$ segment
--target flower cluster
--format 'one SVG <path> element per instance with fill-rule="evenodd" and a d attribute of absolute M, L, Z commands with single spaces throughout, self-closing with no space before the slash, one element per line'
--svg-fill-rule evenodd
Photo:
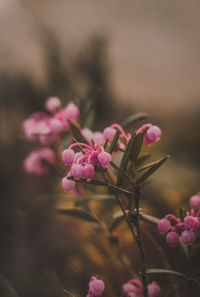
<path fill-rule="evenodd" d="M 135 279 L 132 279 L 130 280 L 122 286 L 122 290 L 124 294 L 125 292 L 126 297 L 143 297 L 143 286 L 140 281 L 139 281 Z M 151 283 L 147 286 L 148 297 L 157 297 L 160 293 L 161 290 L 158 284 L 155 281 Z"/>
<path fill-rule="evenodd" d="M 93 276 L 90 278 L 89 287 L 88 293 L 86 297 L 91 297 L 95 296 L 96 297 L 101 296 L 105 288 L 105 285 L 103 281 L 99 279 L 98 279 L 94 276 Z"/>
<path fill-rule="evenodd" d="M 199 218 L 200 210 L 200 193 L 197 193 L 197 194 L 191 197 L 190 200 L 190 206 L 193 207 L 190 211 L 186 212 L 186 216 L 185 216 L 182 221 L 180 218 L 177 218 L 173 215 L 169 214 L 167 215 L 162 219 L 158 222 L 158 229 L 161 234 L 166 234 L 166 240 L 169 245 L 173 247 L 177 245 L 179 238 L 179 236 L 185 245 L 191 246 L 194 242 L 196 238 L 197 232 L 199 231 L 200 223 L 200 216 Z"/>
<path fill-rule="evenodd" d="M 55 154 L 53 150 L 51 148 L 47 147 L 42 147 L 44 148 L 39 148 L 33 151 L 28 155 L 24 161 L 24 169 L 30 174 L 34 174 L 40 176 L 43 174 L 48 172 L 49 171 L 49 167 L 48 164 L 54 165 L 53 164 L 55 163 Z"/>
<path fill-rule="evenodd" d="M 79 110 L 77 106 L 73 102 L 69 102 L 65 108 L 61 108 L 61 102 L 59 98 L 55 97 L 52 97 L 46 100 L 45 106 L 47 110 L 51 113 L 41 112 L 36 112 L 30 115 L 23 123 L 23 128 L 26 138 L 32 141 L 39 140 L 42 144 L 46 145 L 50 143 L 56 139 L 59 135 L 61 133 L 69 130 L 69 122 L 75 121 L 79 115 Z"/>
<path fill-rule="evenodd" d="M 109 153 L 105 152 L 103 147 L 97 144 L 91 145 L 83 143 L 78 142 L 70 145 L 67 149 L 62 152 L 62 159 L 65 165 L 71 167 L 67 174 L 67 177 L 71 176 L 77 180 L 83 177 L 87 179 L 88 181 L 92 179 L 95 171 L 94 166 L 100 166 L 106 169 L 111 161 L 111 156 Z M 64 191 L 68 191 L 72 190 L 75 186 L 75 181 L 67 179 L 65 176 L 62 180 L 62 184 Z M 78 147 L 82 150 L 76 153 L 75 153 L 72 147 Z"/>

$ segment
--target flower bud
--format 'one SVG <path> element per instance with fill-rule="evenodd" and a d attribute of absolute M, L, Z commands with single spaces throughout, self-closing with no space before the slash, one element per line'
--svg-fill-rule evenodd
<path fill-rule="evenodd" d="M 199 192 L 195 195 L 190 197 L 190 204 L 191 208 L 195 208 L 200 209 L 200 192 Z"/>
<path fill-rule="evenodd" d="M 103 168 L 107 168 L 109 164 L 111 161 L 111 155 L 109 153 L 105 152 L 100 152 L 102 153 L 98 154 L 98 160 L 100 164 Z"/>
<path fill-rule="evenodd" d="M 89 180 L 91 180 L 94 174 L 94 166 L 90 165 L 92 164 L 88 164 L 84 166 L 83 169 L 83 175 Z"/>
<path fill-rule="evenodd" d="M 132 284 L 128 282 L 126 283 L 122 286 L 122 290 L 125 294 L 136 293 L 136 287 Z"/>
<path fill-rule="evenodd" d="M 161 290 L 159 285 L 154 281 L 155 282 L 153 282 L 147 286 L 148 293 L 148 297 L 156 297 L 160 294 Z"/>
<path fill-rule="evenodd" d="M 93 276 L 94 277 L 91 277 L 89 284 L 89 290 L 91 290 L 91 293 L 96 297 L 101 296 L 105 288 L 104 282 L 101 280 L 100 280 Z"/>
<path fill-rule="evenodd" d="M 63 151 L 62 154 L 62 159 L 65 164 L 66 165 L 71 166 L 73 163 L 75 155 L 74 151 L 71 149 L 67 149 Z"/>
<path fill-rule="evenodd" d="M 58 109 L 61 107 L 61 102 L 59 98 L 57 97 L 51 97 L 47 99 L 45 103 L 45 106 L 48 111 L 52 113 L 55 113 L 57 110 Z"/>
<path fill-rule="evenodd" d="M 109 142 L 112 142 L 114 136 L 116 132 L 116 129 L 115 129 L 111 127 L 106 127 L 108 128 L 105 128 L 103 132 L 104 140 L 105 142 L 108 138 Z"/>
<path fill-rule="evenodd" d="M 147 143 L 145 144 L 150 145 L 156 142 L 160 139 L 162 133 L 160 128 L 157 126 L 154 125 L 149 128 L 144 136 L 144 143 Z"/>
<path fill-rule="evenodd" d="M 72 176 L 76 179 L 80 179 L 83 175 L 83 166 L 80 164 L 73 164 L 71 168 L 71 172 Z"/>
<path fill-rule="evenodd" d="M 67 179 L 65 176 L 62 180 L 62 186 L 64 191 L 67 192 L 73 189 L 74 188 L 76 183 L 75 182 L 75 181 Z"/>
<path fill-rule="evenodd" d="M 77 106 L 72 102 L 69 102 L 67 106 L 65 107 L 64 112 L 67 119 L 67 120 L 72 121 L 76 120 L 78 118 L 79 114 L 79 110 Z"/>
<path fill-rule="evenodd" d="M 195 240 L 195 236 L 194 232 L 186 230 L 187 231 L 183 231 L 181 235 L 181 238 L 183 242 L 184 243 L 189 246 L 193 244 Z"/>
<path fill-rule="evenodd" d="M 169 245 L 169 246 L 174 247 L 177 245 L 179 237 L 178 236 L 176 232 L 169 232 L 166 237 L 166 240 Z"/>
<path fill-rule="evenodd" d="M 185 229 L 188 230 L 194 231 L 198 231 L 199 227 L 199 221 L 197 217 L 195 217 L 188 215 L 190 216 L 186 216 L 184 219 Z"/>
<path fill-rule="evenodd" d="M 162 219 L 158 222 L 157 228 L 158 226 L 158 231 L 162 234 L 166 234 L 169 230 L 171 228 L 171 224 L 170 224 L 169 220 L 168 220 L 164 218 Z"/>

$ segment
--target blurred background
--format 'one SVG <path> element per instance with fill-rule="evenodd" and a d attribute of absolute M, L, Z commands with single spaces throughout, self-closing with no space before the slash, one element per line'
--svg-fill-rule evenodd
<path fill-rule="evenodd" d="M 189 197 L 199 191 L 200 131 L 200 33 L 200 2 L 196 0 L 141 1 L 137 0 L 63 1 L 0 0 L 0 32 L 1 36 L 0 53 L 0 141 L 1 161 L 0 172 L 1 188 L 0 211 L 0 289 L 1 297 L 59 297 L 64 296 L 63 289 L 69 289 L 77 296 L 85 296 L 90 275 L 95 274 L 104 279 L 108 288 L 104 296 L 120 296 L 120 285 L 130 277 L 121 267 L 119 261 L 115 259 L 101 234 L 97 237 L 98 247 L 93 245 L 95 233 L 87 223 L 81 224 L 75 219 L 67 219 L 57 215 L 55 209 L 57 201 L 55 196 L 44 200 L 42 195 L 58 193 L 59 180 L 53 174 L 40 178 L 29 176 L 23 171 L 22 163 L 27 153 L 32 149 L 32 145 L 23 142 L 21 124 L 24 118 L 34 111 L 44 109 L 43 104 L 48 96 L 59 96 L 64 103 L 70 100 L 81 101 L 95 96 L 99 90 L 96 108 L 95 129 L 102 129 L 112 123 L 120 121 L 135 112 L 143 111 L 149 114 L 149 121 L 161 127 L 163 134 L 161 141 L 152 148 L 152 160 L 160 157 L 165 153 L 169 153 L 172 157 L 154 176 L 143 192 L 143 200 L 150 213 L 160 218 L 167 212 L 178 214 L 180 205 L 187 207 Z M 166 251 L 170 267 L 176 270 L 186 269 L 182 254 L 166 247 L 163 238 L 157 234 L 156 230 L 144 225 L 146 249 L 151 251 L 150 267 L 163 267 L 163 263 L 150 243 L 149 236 L 160 242 Z M 125 248 L 135 270 L 139 269 L 137 250 L 131 243 L 126 227 L 122 225 L 118 232 L 122 235 Z M 198 246 L 193 252 L 193 270 L 197 273 L 199 251 Z M 183 283 L 177 287 L 183 291 L 181 297 L 188 296 Z M 179 296 L 165 290 L 162 296 Z M 158 279 L 165 286 L 166 279 Z"/>

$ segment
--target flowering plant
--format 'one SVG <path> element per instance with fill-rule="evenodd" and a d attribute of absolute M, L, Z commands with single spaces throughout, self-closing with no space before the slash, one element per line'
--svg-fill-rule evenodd
<path fill-rule="evenodd" d="M 90 222 L 101 230 L 112 245 L 119 249 L 119 239 L 114 232 L 121 221 L 125 220 L 131 235 L 138 248 L 140 256 L 141 267 L 140 276 L 124 260 L 120 253 L 116 253 L 120 260 L 130 273 L 130 278 L 125 284 L 121 285 L 121 292 L 128 297 L 155 297 L 160 295 L 161 289 L 157 281 L 149 282 L 149 276 L 160 274 L 177 276 L 192 282 L 199 283 L 198 279 L 169 269 L 151 269 L 147 268 L 142 238 L 141 219 L 151 224 L 156 224 L 159 232 L 166 235 L 166 240 L 169 246 L 174 247 L 180 242 L 184 249 L 190 248 L 198 238 L 199 234 L 200 194 L 192 196 L 190 200 L 191 209 L 178 218 L 170 213 L 160 220 L 152 216 L 144 214 L 140 207 L 141 195 L 141 189 L 145 181 L 166 162 L 169 156 L 165 156 L 159 160 L 144 165 L 149 156 L 141 154 L 143 146 L 150 146 L 159 141 L 162 133 L 158 126 L 147 123 L 141 126 L 132 133 L 126 131 L 127 127 L 145 118 L 145 114 L 135 114 L 120 124 L 116 123 L 112 124 L 102 131 L 93 131 L 78 122 L 81 115 L 78 106 L 70 102 L 63 108 L 58 97 L 50 97 L 45 104 L 47 112 L 37 112 L 28 117 L 23 123 L 24 134 L 28 140 L 37 142 L 41 146 L 30 153 L 24 162 L 24 168 L 30 174 L 43 175 L 51 169 L 57 170 L 61 177 L 62 189 L 66 192 L 73 191 L 78 207 L 63 209 L 58 209 L 60 214 L 71 216 Z M 110 208 L 109 220 L 107 220 L 89 205 L 89 201 L 100 201 L 105 202 L 116 201 L 119 208 L 117 213 L 113 214 L 114 208 Z M 105 288 L 104 281 L 92 276 L 89 282 L 89 288 L 87 297 L 101 296 Z M 70 292 L 67 296 L 72 296 Z"/>

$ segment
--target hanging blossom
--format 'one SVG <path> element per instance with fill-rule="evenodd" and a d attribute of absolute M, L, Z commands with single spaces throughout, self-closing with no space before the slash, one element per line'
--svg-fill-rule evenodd
<path fill-rule="evenodd" d="M 44 148 L 39 148 L 33 151 L 28 155 L 24 161 L 24 169 L 30 174 L 34 174 L 40 176 L 48 172 L 49 170 L 49 168 L 48 163 L 52 165 L 55 163 L 55 159 L 56 160 L 54 151 L 51 148 L 47 147 L 42 147 Z"/>
<path fill-rule="evenodd" d="M 200 227 L 200 192 L 190 198 L 190 206 L 194 208 L 191 208 L 190 211 L 186 212 L 186 216 L 185 216 L 182 221 L 180 218 L 176 218 L 174 215 L 170 214 L 166 215 L 164 218 L 159 221 L 157 226 L 160 233 L 166 235 L 166 241 L 171 247 L 175 247 L 177 245 L 179 238 L 179 236 L 185 245 L 191 246 L 195 241 L 198 232 Z"/>
<path fill-rule="evenodd" d="M 101 296 L 105 288 L 105 284 L 104 284 L 103 280 L 98 279 L 94 276 L 93 276 L 90 278 L 89 287 L 88 293 L 86 297 L 96 297 Z"/>
<path fill-rule="evenodd" d="M 122 290 L 124 294 L 125 292 L 126 297 L 143 297 L 143 287 L 142 283 L 138 280 L 134 279 L 132 279 L 130 280 L 122 286 Z M 158 284 L 155 281 L 151 283 L 147 286 L 148 297 L 156 297 L 160 294 L 161 290 Z"/>
<path fill-rule="evenodd" d="M 159 140 L 161 136 L 162 132 L 160 128 L 158 126 L 148 123 L 143 125 L 136 131 L 137 134 L 146 130 L 146 131 L 143 138 L 144 143 L 148 145 L 151 145 Z"/>
<path fill-rule="evenodd" d="M 100 166 L 106 169 L 111 161 L 111 156 L 109 153 L 105 152 L 103 147 L 97 144 L 91 145 L 93 144 L 88 144 L 77 142 L 70 145 L 67 149 L 62 152 L 62 159 L 65 165 L 70 167 L 69 172 L 68 170 L 67 176 L 62 179 L 62 184 L 64 191 L 68 191 L 72 190 L 75 186 L 75 181 L 67 179 L 67 177 L 74 177 L 75 180 L 79 180 L 81 178 L 86 178 L 89 182 L 93 176 L 95 171 L 94 166 Z M 77 147 L 81 148 L 81 151 L 75 153 L 73 149 L 73 148 Z"/>
<path fill-rule="evenodd" d="M 36 112 L 32 114 L 26 119 L 24 120 L 23 124 L 23 128 L 26 138 L 32 141 L 39 140 L 44 145 L 48 144 L 56 139 L 59 135 L 61 133 L 69 130 L 69 122 L 75 121 L 79 115 L 79 110 L 77 106 L 73 102 L 69 102 L 65 108 L 61 108 L 61 102 L 59 98 L 55 97 L 48 98 L 45 104 L 46 109 L 50 112 L 50 116 L 47 112 Z"/>

